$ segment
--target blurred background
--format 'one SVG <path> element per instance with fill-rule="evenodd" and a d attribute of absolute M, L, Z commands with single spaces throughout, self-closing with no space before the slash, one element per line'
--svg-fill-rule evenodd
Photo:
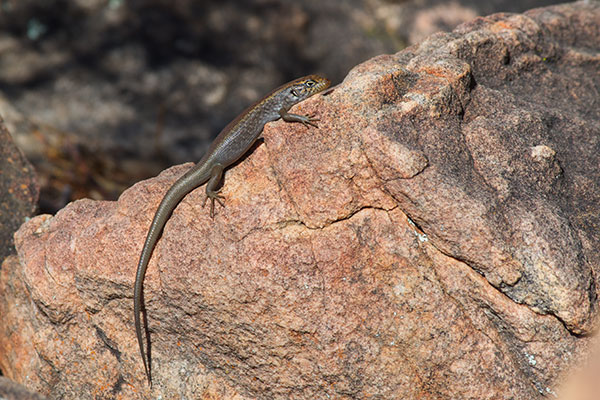
<path fill-rule="evenodd" d="M 478 16 L 499 12 L 522 12 L 531 8 L 560 3 L 548 0 L 457 0 L 453 1 L 419 0 L 201 0 L 0 0 L 0 113 L 17 144 L 35 167 L 41 187 L 40 213 L 54 213 L 70 201 L 84 197 L 113 200 L 127 187 L 172 165 L 199 159 L 210 142 L 228 122 L 254 101 L 286 81 L 315 72 L 323 73 L 336 84 L 356 65 L 376 55 L 397 52 L 438 31 L 447 31 Z"/>

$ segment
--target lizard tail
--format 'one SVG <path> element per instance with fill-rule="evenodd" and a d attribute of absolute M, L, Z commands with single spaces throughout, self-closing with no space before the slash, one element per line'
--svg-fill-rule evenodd
<path fill-rule="evenodd" d="M 143 280 L 154 248 L 162 233 L 164 227 L 172 212 L 182 199 L 192 190 L 206 182 L 210 176 L 210 172 L 201 167 L 201 163 L 199 163 L 176 181 L 167 192 L 159 205 L 149 229 L 140 257 L 137 269 L 134 291 L 134 317 L 136 334 L 140 352 L 142 358 L 147 379 L 151 387 L 151 377 L 150 360 L 146 356 L 142 334 L 141 314 L 142 308 Z M 150 344 L 148 340 L 147 346 L 149 354 Z"/>

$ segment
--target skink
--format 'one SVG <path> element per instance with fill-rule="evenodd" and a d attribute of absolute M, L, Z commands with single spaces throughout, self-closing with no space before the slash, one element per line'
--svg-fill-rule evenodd
<path fill-rule="evenodd" d="M 299 122 L 308 127 L 319 119 L 287 112 L 292 106 L 313 95 L 326 89 L 330 84 L 329 80 L 317 75 L 311 75 L 290 82 L 279 87 L 249 107 L 221 131 L 200 161 L 172 185 L 163 198 L 153 218 L 142 250 L 137 269 L 134 292 L 134 307 L 136 335 L 147 379 L 151 386 L 150 361 L 146 357 L 143 344 L 141 324 L 141 300 L 144 276 L 155 245 L 161 235 L 163 229 L 172 212 L 181 200 L 191 191 L 206 182 L 206 199 L 210 199 L 210 217 L 214 218 L 214 205 L 215 201 L 223 205 L 221 196 L 217 188 L 221 181 L 224 169 L 234 163 L 243 156 L 260 136 L 266 123 L 281 118 L 287 122 Z"/>

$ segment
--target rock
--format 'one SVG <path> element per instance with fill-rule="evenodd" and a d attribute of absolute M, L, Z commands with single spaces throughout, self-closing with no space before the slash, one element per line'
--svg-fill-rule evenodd
<path fill-rule="evenodd" d="M 22 153 L 14 144 L 9 132 L 0 117 L 0 262 L 10 254 L 14 253 L 13 234 L 26 219 L 34 213 L 39 195 L 39 188 L 36 183 L 34 170 Z"/>
<path fill-rule="evenodd" d="M 36 393 L 31 392 L 26 388 L 4 377 L 0 376 L 0 398 L 4 400 L 43 400 L 46 398 Z"/>
<path fill-rule="evenodd" d="M 264 142 L 226 173 L 223 191 L 227 203 L 211 221 L 204 203 L 203 187 L 188 194 L 172 215 L 150 261 L 144 290 L 151 344 L 153 387 L 147 386 L 133 328 L 133 284 L 136 265 L 151 218 L 166 189 L 192 165 L 176 166 L 125 191 L 117 202 L 76 201 L 53 216 L 38 216 L 22 226 L 15 238 L 19 256 L 5 261 L 0 278 L 0 314 L 7 316 L 0 330 L 0 365 L 7 376 L 55 398 L 134 397 L 241 399 L 386 399 L 415 398 L 540 399 L 555 393 L 563 375 L 587 354 L 597 312 L 600 234 L 600 112 L 597 106 L 599 77 L 600 4 L 573 3 L 516 14 L 499 14 L 477 19 L 448 34 L 439 34 L 398 54 L 380 56 L 358 66 L 329 95 L 313 97 L 292 110 L 320 117 L 319 130 L 279 121 L 265 127 Z"/>

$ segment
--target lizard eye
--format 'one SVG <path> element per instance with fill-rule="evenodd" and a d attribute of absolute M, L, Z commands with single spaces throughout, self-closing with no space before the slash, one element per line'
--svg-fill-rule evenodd
<path fill-rule="evenodd" d="M 306 86 L 310 88 L 310 87 L 314 86 L 316 82 L 313 80 L 308 80 L 305 84 Z"/>

